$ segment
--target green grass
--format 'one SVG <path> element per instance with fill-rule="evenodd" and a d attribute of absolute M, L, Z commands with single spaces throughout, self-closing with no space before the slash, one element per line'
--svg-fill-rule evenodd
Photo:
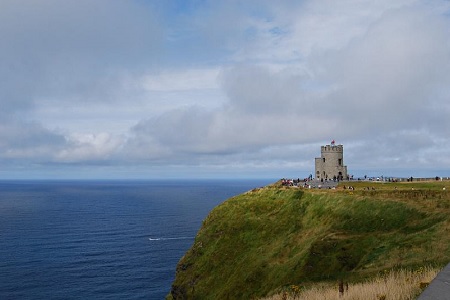
<path fill-rule="evenodd" d="M 364 183 L 354 183 L 356 190 L 351 192 L 340 187 L 336 190 L 307 190 L 283 187 L 277 184 L 259 189 L 231 198 L 214 209 L 204 221 L 192 247 L 179 262 L 172 291 L 175 298 L 204 299 L 248 299 L 261 297 L 289 285 L 301 283 L 313 284 L 318 281 L 343 279 L 350 280 L 369 278 L 381 270 L 395 268 L 414 268 L 423 264 L 441 266 L 450 261 L 450 195 L 441 189 L 446 182 L 404 183 Z M 369 190 L 362 189 L 371 185 Z"/>

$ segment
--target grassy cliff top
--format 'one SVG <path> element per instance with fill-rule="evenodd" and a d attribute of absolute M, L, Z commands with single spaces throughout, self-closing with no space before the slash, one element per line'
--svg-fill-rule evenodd
<path fill-rule="evenodd" d="M 450 261 L 450 194 L 444 188 L 449 182 L 384 183 L 374 182 L 351 182 L 355 190 L 343 189 L 344 182 L 335 190 L 320 190 L 283 187 L 278 183 L 233 197 L 213 209 L 205 220 L 191 248 L 179 262 L 170 298 L 183 299 L 245 299 L 262 297 L 285 286 L 293 284 L 312 284 L 318 281 L 343 279 L 349 281 L 358 281 L 373 276 L 382 270 L 394 268 L 416 268 L 423 265 L 443 266 Z"/>

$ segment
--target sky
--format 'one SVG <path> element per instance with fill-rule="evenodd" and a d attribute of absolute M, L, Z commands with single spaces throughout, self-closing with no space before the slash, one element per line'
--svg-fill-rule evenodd
<path fill-rule="evenodd" d="M 142 179 L 165 178 L 260 178 L 305 177 L 314 172 L 314 157 L 320 157 L 320 146 L 334 141 L 344 145 L 344 161 L 349 173 L 358 176 L 450 176 L 450 1 L 391 0 L 369 1 L 341 0 L 281 1 L 263 0 L 229 1 L 189 0 L 0 0 L 0 179 Z"/>

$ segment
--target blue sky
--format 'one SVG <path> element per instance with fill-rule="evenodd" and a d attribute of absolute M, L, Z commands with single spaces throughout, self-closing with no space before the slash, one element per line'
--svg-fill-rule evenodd
<path fill-rule="evenodd" d="M 336 1 L 326 0 L 304 1 L 196 1 L 42 0 L 32 1 L 0 0 L 0 179 L 183 178 L 263 177 L 270 178 L 307 176 L 314 171 L 314 157 L 320 156 L 320 147 L 334 139 L 345 147 L 344 162 L 351 174 L 380 176 L 450 176 L 450 25 L 448 1 Z"/>

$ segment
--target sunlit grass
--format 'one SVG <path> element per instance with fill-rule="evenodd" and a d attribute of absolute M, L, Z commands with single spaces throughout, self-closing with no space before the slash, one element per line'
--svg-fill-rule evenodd
<path fill-rule="evenodd" d="M 439 270 L 431 267 L 420 268 L 414 271 L 406 270 L 396 270 L 384 271 L 379 274 L 375 278 L 365 282 L 359 283 L 350 283 L 344 286 L 344 292 L 340 294 L 337 283 L 335 284 L 326 283 L 322 284 L 318 283 L 310 288 L 302 288 L 301 285 L 291 285 L 282 292 L 278 294 L 264 299 L 265 300 L 287 300 L 291 299 L 314 300 L 367 300 L 371 299 L 378 300 L 405 300 L 416 299 L 418 296 L 436 276 Z"/>

